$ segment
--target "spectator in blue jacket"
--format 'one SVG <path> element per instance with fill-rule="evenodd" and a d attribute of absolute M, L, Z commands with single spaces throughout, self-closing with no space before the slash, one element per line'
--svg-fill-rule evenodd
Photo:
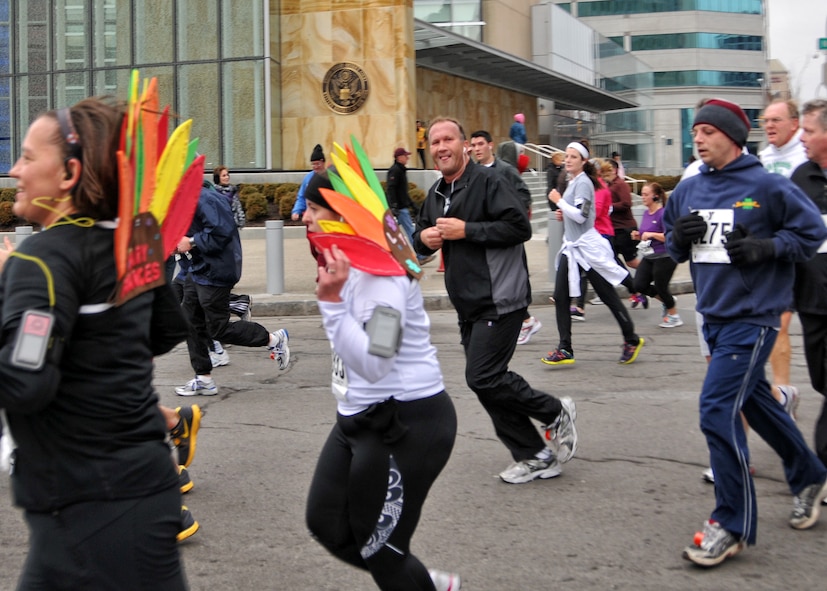
<path fill-rule="evenodd" d="M 310 181 L 314 177 L 315 173 L 320 173 L 324 170 L 326 161 L 321 144 L 317 144 L 314 148 L 311 154 L 310 159 L 312 170 L 306 175 L 301 184 L 298 191 L 296 201 L 291 212 L 291 220 L 296 221 L 301 220 L 303 214 L 307 207 L 306 205 L 305 192 Z"/>

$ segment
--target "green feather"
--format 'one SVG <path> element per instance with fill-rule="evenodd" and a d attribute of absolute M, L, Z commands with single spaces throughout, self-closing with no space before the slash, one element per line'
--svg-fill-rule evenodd
<path fill-rule="evenodd" d="M 351 139 L 352 147 L 361 167 L 363 175 L 367 183 L 379 199 L 385 211 L 389 208 L 384 191 L 378 178 L 365 152 L 362 147 L 358 142 L 354 135 L 351 135 Z"/>
<path fill-rule="evenodd" d="M 329 168 L 328 172 L 328 176 L 335 191 L 343 195 L 355 200 L 352 194 L 340 176 L 333 172 Z"/>

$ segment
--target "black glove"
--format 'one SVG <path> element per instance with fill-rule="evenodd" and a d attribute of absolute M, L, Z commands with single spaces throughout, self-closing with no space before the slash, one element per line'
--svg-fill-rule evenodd
<path fill-rule="evenodd" d="M 772 238 L 767 238 L 761 239 L 752 237 L 746 227 L 739 223 L 736 225 L 734 230 L 726 234 L 726 240 L 725 247 L 733 264 L 737 266 L 747 266 L 756 264 L 775 258 L 775 246 Z"/>
<path fill-rule="evenodd" d="M 693 213 L 676 219 L 673 225 L 671 237 L 673 244 L 679 248 L 684 249 L 689 248 L 692 242 L 704 236 L 707 230 L 707 225 L 704 219 L 698 213 Z"/>

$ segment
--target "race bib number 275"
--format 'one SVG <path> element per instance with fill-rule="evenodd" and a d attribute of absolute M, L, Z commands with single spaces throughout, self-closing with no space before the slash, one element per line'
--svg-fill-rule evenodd
<path fill-rule="evenodd" d="M 692 262 L 699 263 L 730 264 L 731 260 L 724 246 L 726 233 L 731 232 L 734 227 L 734 211 L 730 209 L 701 209 L 696 212 L 707 222 L 707 230 L 705 235 L 700 239 L 692 244 Z"/>

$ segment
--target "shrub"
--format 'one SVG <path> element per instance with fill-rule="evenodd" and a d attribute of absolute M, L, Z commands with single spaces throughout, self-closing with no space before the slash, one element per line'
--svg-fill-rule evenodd
<path fill-rule="evenodd" d="M 246 193 L 244 204 L 246 217 L 250 221 L 257 221 L 267 217 L 268 213 L 268 205 L 266 197 L 262 193 L 256 192 Z"/>
<path fill-rule="evenodd" d="M 298 185 L 296 189 L 282 195 L 278 203 L 278 210 L 281 218 L 287 220 L 291 219 L 291 213 L 296 201 L 298 190 Z"/>
<path fill-rule="evenodd" d="M 262 192 L 269 202 L 271 203 L 275 202 L 275 200 L 278 188 L 281 185 L 278 183 L 265 183 Z"/>
<path fill-rule="evenodd" d="M 14 188 L 4 188 L 0 190 L 0 202 L 14 202 L 17 190 Z"/>
<path fill-rule="evenodd" d="M 17 217 L 13 214 L 12 210 L 14 203 L 6 200 L 2 200 L 0 203 L 0 226 L 11 226 L 17 224 Z"/>

